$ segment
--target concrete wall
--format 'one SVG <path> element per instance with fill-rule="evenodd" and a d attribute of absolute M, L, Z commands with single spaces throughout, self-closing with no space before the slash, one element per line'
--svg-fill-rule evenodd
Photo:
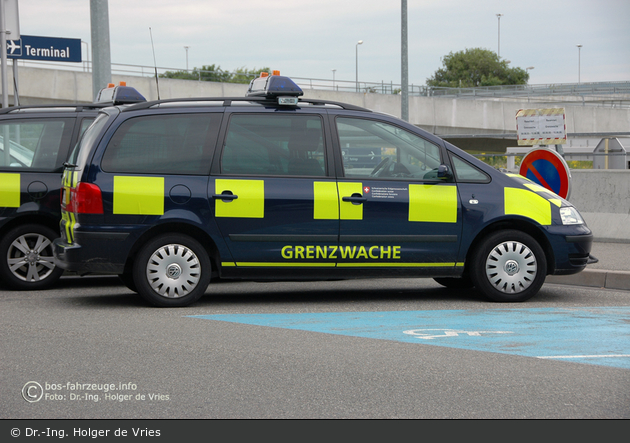
<path fill-rule="evenodd" d="M 593 232 L 596 241 L 605 242 L 615 242 L 630 243 L 630 170 L 571 170 L 571 185 L 570 202 L 576 206 Z"/>
<path fill-rule="evenodd" d="M 411 96 L 409 100 L 409 122 L 438 135 L 469 134 L 516 133 L 516 114 L 520 109 L 549 107 L 555 104 L 508 99 L 493 99 L 447 98 Z M 85 72 L 19 67 L 19 90 L 22 104 L 92 102 L 92 74 Z M 618 132 L 630 132 L 630 108 L 576 105 L 563 105 L 566 109 L 567 133 Z M 248 85 L 206 82 L 185 80 L 159 79 L 160 98 L 244 96 Z M 397 95 L 345 92 L 309 89 L 307 85 L 302 85 L 306 97 L 349 103 L 399 117 L 401 113 L 401 97 Z M 129 76 L 113 75 L 113 82 L 126 81 L 128 85 L 136 87 L 148 100 L 158 99 L 155 78 L 148 72 L 146 76 Z M 9 85 L 13 84 L 10 77 Z M 12 95 L 13 88 L 8 92 Z"/>

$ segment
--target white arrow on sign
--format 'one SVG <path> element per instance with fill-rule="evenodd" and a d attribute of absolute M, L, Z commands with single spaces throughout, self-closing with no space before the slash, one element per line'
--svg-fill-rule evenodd
<path fill-rule="evenodd" d="M 510 331 L 469 331 L 450 329 L 416 329 L 412 330 L 407 330 L 402 332 L 406 334 L 415 336 L 416 338 L 428 340 L 436 338 L 455 337 L 459 336 L 459 334 L 465 334 L 469 336 L 482 336 L 482 334 L 510 334 L 514 332 Z M 436 334 L 437 330 L 441 332 L 440 334 Z"/>

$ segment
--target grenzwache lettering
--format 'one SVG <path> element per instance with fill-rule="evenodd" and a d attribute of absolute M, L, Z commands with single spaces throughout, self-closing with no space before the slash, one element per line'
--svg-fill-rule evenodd
<path fill-rule="evenodd" d="M 401 259 L 401 246 L 388 246 L 376 245 L 367 247 L 363 246 L 320 246 L 310 245 L 304 246 L 286 245 L 281 250 L 281 256 L 285 259 L 289 260 L 310 259 L 368 259 L 378 260 L 387 259 Z"/>

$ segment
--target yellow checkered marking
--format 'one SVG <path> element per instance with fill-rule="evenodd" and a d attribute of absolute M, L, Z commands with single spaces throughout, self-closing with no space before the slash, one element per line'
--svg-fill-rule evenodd
<path fill-rule="evenodd" d="M 355 204 L 351 202 L 346 202 L 342 201 L 342 197 L 349 197 L 356 193 L 362 195 L 363 187 L 362 183 L 352 182 L 338 182 L 339 195 L 340 215 L 341 220 L 363 220 L 363 204 Z"/>
<path fill-rule="evenodd" d="M 458 203 L 456 186 L 446 185 L 418 185 L 410 184 L 409 189 L 409 221 L 416 222 L 430 222 L 453 223 L 457 223 L 457 211 Z"/>
<path fill-rule="evenodd" d="M 113 214 L 142 215 L 160 215 L 164 214 L 164 177 L 114 176 Z"/>
<path fill-rule="evenodd" d="M 241 180 L 217 179 L 215 182 L 215 193 L 220 194 L 226 191 L 230 191 L 239 198 L 229 201 L 215 200 L 215 217 L 222 217 L 249 218 L 264 218 L 264 202 L 265 196 L 263 180 Z"/>
<path fill-rule="evenodd" d="M 551 225 L 551 205 L 550 201 L 535 193 L 525 189 L 519 188 L 514 188 L 506 187 L 504 190 L 504 209 L 506 215 L 518 215 L 530 218 L 542 225 Z"/>
<path fill-rule="evenodd" d="M 337 220 L 339 217 L 339 202 L 336 182 L 319 182 L 315 181 L 313 184 L 314 190 L 314 219 L 329 220 Z"/>
<path fill-rule="evenodd" d="M 20 174 L 10 173 L 0 173 L 0 207 L 11 207 L 16 208 L 20 206 Z"/>

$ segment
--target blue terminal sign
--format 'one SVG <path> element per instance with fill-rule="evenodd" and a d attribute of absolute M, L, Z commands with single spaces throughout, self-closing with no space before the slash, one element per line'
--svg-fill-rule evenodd
<path fill-rule="evenodd" d="M 21 35 L 21 38 L 17 40 L 7 40 L 7 57 L 11 59 L 36 60 L 43 61 L 82 62 L 81 49 L 81 40 L 77 39 L 35 36 Z"/>

